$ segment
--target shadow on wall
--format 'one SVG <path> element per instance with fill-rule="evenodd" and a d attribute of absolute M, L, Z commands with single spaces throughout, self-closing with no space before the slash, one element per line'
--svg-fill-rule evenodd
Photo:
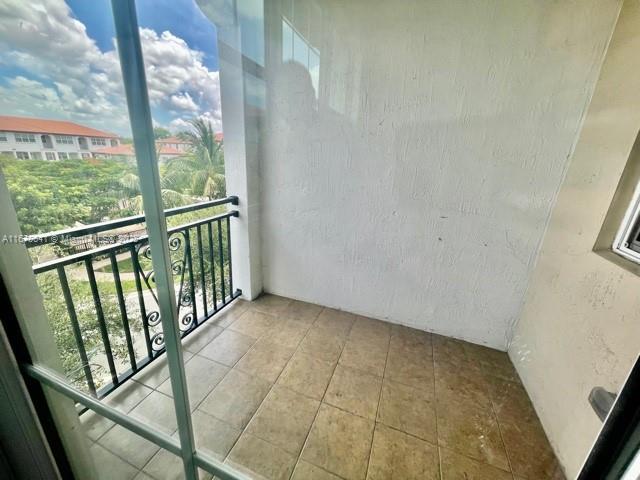
<path fill-rule="evenodd" d="M 519 315 L 529 277 L 590 89 L 596 80 L 599 62 L 612 26 L 613 10 L 591 0 L 591 8 L 577 13 L 566 4 L 547 10 L 547 2 L 505 6 L 494 0 L 461 5 L 455 1 L 376 3 L 375 8 L 363 1 L 322 3 L 309 0 L 295 3 L 295 8 L 278 3 L 269 14 L 271 57 L 266 67 L 267 109 L 260 168 L 262 261 L 265 290 L 499 348 L 505 350 L 513 322 Z"/>

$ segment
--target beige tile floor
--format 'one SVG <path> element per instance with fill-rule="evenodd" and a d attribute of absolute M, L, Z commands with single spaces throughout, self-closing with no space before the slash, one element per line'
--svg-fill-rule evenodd
<path fill-rule="evenodd" d="M 532 406 L 507 355 L 499 351 L 302 302 L 266 295 L 254 302 L 237 301 L 228 311 L 209 321 L 184 341 L 185 363 L 197 447 L 256 478 L 305 480 L 356 479 L 537 480 L 564 478 Z M 103 479 L 182 479 L 180 459 L 110 422 L 89 413 L 81 416 Z M 107 399 L 110 404 L 170 434 L 176 435 L 166 363 L 160 359 Z M 212 476 L 201 471 L 203 480 Z"/>

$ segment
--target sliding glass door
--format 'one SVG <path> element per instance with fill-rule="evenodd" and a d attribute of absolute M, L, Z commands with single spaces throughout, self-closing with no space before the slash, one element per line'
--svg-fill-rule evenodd
<path fill-rule="evenodd" d="M 21 366 L 24 374 L 41 384 L 71 471 L 76 478 L 141 478 L 146 474 L 162 478 L 245 478 L 213 454 L 200 452 L 195 446 L 190 391 L 198 398 L 198 386 L 189 386 L 184 366 L 193 355 L 183 348 L 195 331 L 241 294 L 234 289 L 231 265 L 230 230 L 238 200 L 225 192 L 221 149 L 219 87 L 204 42 L 209 41 L 215 54 L 215 26 L 190 39 L 198 48 L 165 28 L 171 12 L 150 12 L 151 5 L 143 1 L 147 26 L 139 26 L 135 0 L 100 2 L 88 9 L 84 2 L 62 1 L 22 3 L 14 9 L 15 30 L 3 33 L 8 68 L 1 72 L 9 115 L 2 117 L 2 177 L 0 181 L 1 216 L 5 241 L 0 256 L 0 271 L 28 351 Z M 195 4 L 178 5 L 183 22 Z M 176 29 L 189 30 L 189 26 L 176 24 Z"/>

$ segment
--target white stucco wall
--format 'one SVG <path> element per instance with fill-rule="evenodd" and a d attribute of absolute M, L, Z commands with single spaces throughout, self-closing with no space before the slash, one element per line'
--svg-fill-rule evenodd
<path fill-rule="evenodd" d="M 640 0 L 626 0 L 614 33 L 589 110 L 546 234 L 541 253 L 530 284 L 522 317 L 517 326 L 509 353 L 531 397 L 549 438 L 570 478 L 575 477 L 601 426 L 586 399 L 592 387 L 603 386 L 611 391 L 618 392 L 640 349 L 640 278 L 596 254 L 592 250 L 640 127 Z"/>
<path fill-rule="evenodd" d="M 320 54 L 317 107 L 309 90 L 312 76 L 281 64 L 279 40 L 280 16 L 270 12 L 270 47 L 275 54 L 268 57 L 268 116 L 260 166 L 262 197 L 260 209 L 264 290 L 505 349 L 511 325 L 519 315 L 529 276 L 558 189 L 620 7 L 618 0 L 544 1 L 413 1 L 391 2 L 356 0 L 348 2 L 295 2 L 295 11 L 280 11 Z"/>

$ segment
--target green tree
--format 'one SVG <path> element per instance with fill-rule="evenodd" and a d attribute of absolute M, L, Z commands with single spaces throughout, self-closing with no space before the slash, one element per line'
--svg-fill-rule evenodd
<path fill-rule="evenodd" d="M 84 160 L 76 159 L 52 162 L 43 160 L 19 160 L 6 156 L 0 158 L 0 168 L 6 179 L 23 233 L 28 234 L 42 233 L 72 226 L 77 222 L 93 223 L 118 216 L 125 216 L 131 213 L 121 202 L 121 188 L 117 180 L 134 168 L 121 160 L 93 159 Z"/>
<path fill-rule="evenodd" d="M 80 388 L 87 389 L 82 362 L 59 281 L 55 272 L 47 272 L 36 277 L 44 301 L 44 305 L 65 372 L 71 381 Z M 70 279 L 69 284 L 84 345 L 96 387 L 99 388 L 110 381 L 108 369 L 105 368 L 105 352 L 92 296 L 88 282 Z M 114 359 L 123 364 L 128 363 L 128 353 L 125 333 L 115 293 L 115 286 L 111 283 L 99 283 L 101 303 Z M 130 328 L 134 337 L 142 330 L 138 309 L 129 312 Z"/>
<path fill-rule="evenodd" d="M 153 130 L 154 137 L 157 141 L 157 139 L 167 138 L 171 136 L 171 132 L 167 129 L 162 127 L 154 127 Z"/>
<path fill-rule="evenodd" d="M 198 118 L 190 120 L 192 131 L 185 134 L 193 145 L 192 150 L 186 155 L 169 160 L 166 167 L 165 178 L 166 185 L 176 190 L 185 190 L 196 196 L 206 197 L 210 199 L 219 198 L 226 196 L 226 189 L 224 173 L 224 158 L 223 141 L 217 142 L 214 133 L 211 122 Z"/>
<path fill-rule="evenodd" d="M 134 211 L 138 213 L 143 213 L 143 205 L 139 179 L 138 175 L 132 172 L 128 172 L 117 180 L 120 194 L 120 203 L 123 209 Z M 165 209 L 197 202 L 199 199 L 188 194 L 177 191 L 167 187 L 168 182 L 165 176 L 161 174 L 161 193 Z"/>

